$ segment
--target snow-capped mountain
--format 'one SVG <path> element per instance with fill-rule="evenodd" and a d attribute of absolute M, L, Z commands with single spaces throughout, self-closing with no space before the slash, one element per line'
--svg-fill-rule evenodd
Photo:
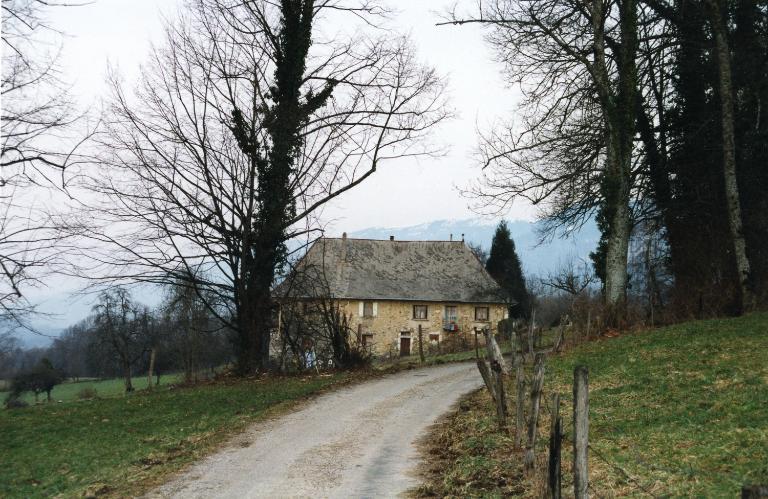
<path fill-rule="evenodd" d="M 508 224 L 525 272 L 529 274 L 546 274 L 557 269 L 560 264 L 570 258 L 580 258 L 588 261 L 588 254 L 596 248 L 600 235 L 594 223 L 589 223 L 576 234 L 568 239 L 557 239 L 539 244 L 541 237 L 538 231 L 540 224 L 526 221 L 512 221 Z M 373 227 L 349 233 L 348 237 L 379 239 L 387 239 L 392 235 L 397 240 L 450 240 L 461 240 L 463 234 L 465 241 L 478 244 L 488 251 L 498 221 L 477 218 L 458 220 L 442 220 L 406 227 Z"/>

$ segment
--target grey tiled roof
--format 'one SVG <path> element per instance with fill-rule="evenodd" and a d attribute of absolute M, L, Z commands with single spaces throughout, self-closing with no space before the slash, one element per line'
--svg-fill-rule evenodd
<path fill-rule="evenodd" d="M 311 297 L 307 289 L 316 289 L 320 286 L 327 290 L 325 294 L 337 299 L 397 300 L 478 303 L 507 303 L 506 295 L 486 271 L 480 262 L 462 241 L 399 241 L 343 238 L 321 238 L 314 243 L 298 266 L 291 287 L 295 290 L 302 289 L 306 291 L 290 293 L 296 298 Z M 285 294 L 286 282 L 277 288 L 277 294 Z"/>

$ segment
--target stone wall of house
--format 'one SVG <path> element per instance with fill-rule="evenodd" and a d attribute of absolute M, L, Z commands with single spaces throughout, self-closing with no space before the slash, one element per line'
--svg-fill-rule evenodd
<path fill-rule="evenodd" d="M 375 355 L 396 357 L 400 354 L 401 338 L 410 338 L 410 355 L 418 355 L 418 330 L 421 325 L 424 350 L 452 347 L 456 345 L 470 347 L 474 344 L 474 328 L 482 329 L 489 328 L 495 331 L 499 321 L 506 317 L 507 310 L 504 305 L 494 304 L 473 304 L 397 301 L 373 301 L 367 310 L 373 314 L 366 315 L 363 302 L 350 300 L 339 302 L 349 320 L 350 328 L 361 335 L 362 339 Z M 445 330 L 445 313 L 447 305 L 457 307 L 456 331 Z M 414 305 L 427 306 L 427 319 L 414 319 Z M 476 307 L 488 307 L 488 320 L 476 320 Z"/>

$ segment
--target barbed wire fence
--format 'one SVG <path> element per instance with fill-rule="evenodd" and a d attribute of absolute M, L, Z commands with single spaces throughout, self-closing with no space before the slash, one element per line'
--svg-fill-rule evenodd
<path fill-rule="evenodd" d="M 477 353 L 477 364 L 495 406 L 501 430 L 510 431 L 506 422 L 508 409 L 507 402 L 515 406 L 515 448 L 525 448 L 524 465 L 528 472 L 534 473 L 536 445 L 536 440 L 539 430 L 539 412 L 546 414 L 550 421 L 549 447 L 546 464 L 547 497 L 557 499 L 561 497 L 563 489 L 572 489 L 575 499 L 585 499 L 589 497 L 609 497 L 589 485 L 588 474 L 588 455 L 592 456 L 621 476 L 632 495 L 656 498 L 666 496 L 652 490 L 652 484 L 647 484 L 617 463 L 606 457 L 604 453 L 588 443 L 589 411 L 588 367 L 579 365 L 574 368 L 573 397 L 570 401 L 573 405 L 572 418 L 564 422 L 560 416 L 560 404 L 569 400 L 555 390 L 545 390 L 543 381 L 545 361 L 550 354 L 560 351 L 566 336 L 567 317 L 563 319 L 550 348 L 542 348 L 540 331 L 538 339 L 533 328 L 529 329 L 527 336 L 523 340 L 522 331 L 506 331 L 499 325 L 498 334 L 509 333 L 512 346 L 512 370 L 507 365 L 492 331 L 483 331 L 486 345 L 484 359 Z M 740 496 L 744 499 L 768 499 L 768 485 L 742 485 Z M 562 474 L 561 446 L 566 439 L 570 440 L 574 453 L 570 473 Z M 644 464 L 639 454 L 635 460 L 638 465 L 648 468 L 649 472 L 658 471 L 659 465 Z M 509 390 L 515 395 L 506 398 L 505 376 L 510 383 L 514 379 L 516 390 Z M 523 416 L 521 426 L 520 409 L 528 398 L 528 417 Z M 542 398 L 554 400 L 552 405 L 540 404 Z M 533 365 L 529 373 L 523 368 L 527 364 Z M 730 481 L 738 481 L 737 477 L 729 476 Z M 576 334 L 572 332 L 573 342 L 577 341 Z M 527 437 L 523 447 L 523 437 Z"/>

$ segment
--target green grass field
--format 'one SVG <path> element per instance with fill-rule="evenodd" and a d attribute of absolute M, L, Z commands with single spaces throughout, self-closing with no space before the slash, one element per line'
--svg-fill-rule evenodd
<path fill-rule="evenodd" d="M 590 368 L 590 486 L 598 496 L 737 497 L 743 484 L 768 483 L 768 313 L 759 313 L 736 319 L 700 321 L 591 342 L 548 361 L 542 403 L 547 405 L 555 389 L 563 397 L 562 410 L 566 436 L 563 448 L 564 488 L 570 495 L 571 423 L 572 377 L 573 367 L 582 363 Z M 498 432 L 489 396 L 483 391 L 470 398 L 434 436 L 445 451 L 442 470 L 433 470 L 431 481 L 421 494 L 496 496 L 520 495 L 537 496 L 542 490 L 542 478 L 525 479 L 519 466 L 521 455 L 512 449 L 511 433 Z M 539 470 L 545 470 L 548 411 L 543 409 L 538 444 Z"/>
<path fill-rule="evenodd" d="M 92 389 L 96 391 L 96 396 L 100 398 L 108 398 L 121 396 L 125 396 L 125 387 L 123 378 L 114 379 L 96 380 L 68 381 L 54 387 L 51 393 L 52 400 L 56 402 L 69 402 L 78 400 L 78 394 L 85 389 Z M 159 389 L 166 388 L 170 385 L 176 384 L 181 381 L 181 376 L 176 374 L 161 375 Z M 146 377 L 140 376 L 132 379 L 133 386 L 137 390 L 141 390 L 147 388 L 147 382 Z M 35 395 L 29 391 L 20 396 L 22 400 L 30 404 L 35 403 Z M 46 399 L 45 393 L 38 395 L 38 401 L 43 403 Z M 7 392 L 0 392 L 0 398 L 7 396 Z"/>
<path fill-rule="evenodd" d="M 176 389 L 161 389 L 152 393 L 138 392 L 125 396 L 65 403 L 43 404 L 15 410 L 0 410 L 0 497 L 80 497 L 87 490 L 119 496 L 131 495 L 163 476 L 198 458 L 229 436 L 278 407 L 349 379 L 349 373 L 323 376 L 272 378 Z"/>
<path fill-rule="evenodd" d="M 159 482 L 168 474 L 205 455 L 227 438 L 262 417 L 287 409 L 292 402 L 336 385 L 421 365 L 417 355 L 376 365 L 372 371 L 367 372 L 269 378 L 175 388 L 170 386 L 179 379 L 174 375 L 162 376 L 160 388 L 151 393 L 144 390 L 147 378 L 136 378 L 134 385 L 138 391 L 125 396 L 122 379 L 68 383 L 57 386 L 52 393 L 53 403 L 41 403 L 22 409 L 0 410 L 0 497 L 81 497 L 87 492 L 94 495 L 121 496 L 134 495 Z M 427 357 L 425 365 L 467 360 L 474 357 L 474 351 Z M 79 400 L 76 393 L 88 387 L 95 388 L 99 399 Z M 25 400 L 34 402 L 34 396 L 26 393 Z"/>

